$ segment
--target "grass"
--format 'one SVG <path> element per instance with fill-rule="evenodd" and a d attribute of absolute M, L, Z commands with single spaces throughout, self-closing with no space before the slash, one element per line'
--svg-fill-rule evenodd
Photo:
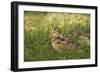
<path fill-rule="evenodd" d="M 90 58 L 90 27 L 90 16 L 89 14 L 85 14 L 69 13 L 61 13 L 43 12 L 39 12 L 25 11 L 24 14 L 24 60 L 25 62 L 32 61 L 37 61 L 54 60 L 60 60 L 77 59 L 83 59 Z M 54 27 L 58 27 L 62 32 L 64 36 L 68 37 L 74 43 L 70 45 L 75 45 L 74 49 L 68 48 L 67 48 L 61 52 L 58 51 L 53 49 L 51 45 L 51 42 L 49 37 L 50 35 L 50 33 Z"/>

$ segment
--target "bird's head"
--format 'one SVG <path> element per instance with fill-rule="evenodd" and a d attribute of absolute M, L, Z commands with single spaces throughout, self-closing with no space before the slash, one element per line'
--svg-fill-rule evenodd
<path fill-rule="evenodd" d="M 61 33 L 60 29 L 56 27 L 54 27 L 51 31 L 51 35 L 50 33 L 51 38 L 54 37 L 56 37 L 60 35 Z"/>

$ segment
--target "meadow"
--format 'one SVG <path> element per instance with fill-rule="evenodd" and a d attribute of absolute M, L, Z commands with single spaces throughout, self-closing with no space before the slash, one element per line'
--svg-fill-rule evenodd
<path fill-rule="evenodd" d="M 90 58 L 90 14 L 74 13 L 64 13 L 48 12 L 40 12 L 28 11 L 24 11 L 24 60 L 25 62 L 34 61 L 39 61 L 56 60 L 64 60 L 84 59 Z M 61 52 L 59 52 L 53 49 L 52 45 L 51 47 L 50 33 L 54 27 L 58 27 L 62 32 L 65 37 L 69 38 L 73 42 L 72 46 L 74 45 L 75 46 L 72 50 L 71 47 L 70 48 L 65 50 Z"/>

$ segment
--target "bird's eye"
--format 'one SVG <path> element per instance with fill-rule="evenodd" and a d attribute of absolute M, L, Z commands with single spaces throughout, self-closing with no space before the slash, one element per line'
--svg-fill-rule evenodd
<path fill-rule="evenodd" d="M 61 41 L 65 41 L 65 39 L 64 38 L 60 38 Z"/>
<path fill-rule="evenodd" d="M 55 27 L 54 30 L 56 30 Z"/>

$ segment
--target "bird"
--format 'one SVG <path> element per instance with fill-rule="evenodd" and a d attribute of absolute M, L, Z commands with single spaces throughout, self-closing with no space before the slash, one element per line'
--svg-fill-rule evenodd
<path fill-rule="evenodd" d="M 57 50 L 65 49 L 70 41 L 69 40 L 66 36 L 65 38 L 61 31 L 57 28 L 53 28 L 50 35 L 51 35 L 51 44 L 54 49 Z"/>

